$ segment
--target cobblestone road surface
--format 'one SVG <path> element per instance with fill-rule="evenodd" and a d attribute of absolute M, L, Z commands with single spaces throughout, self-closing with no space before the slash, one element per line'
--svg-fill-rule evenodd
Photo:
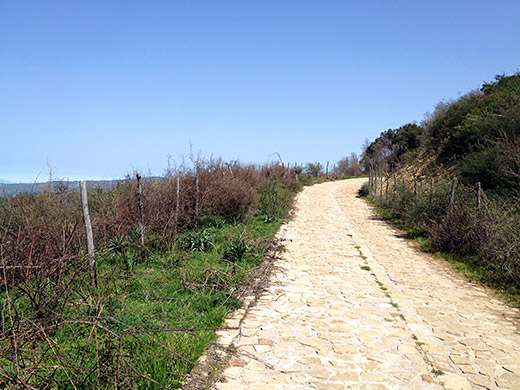
<path fill-rule="evenodd" d="M 279 264 L 281 270 L 274 273 L 269 287 L 243 319 L 239 331 L 220 331 L 220 342 L 235 345 L 236 351 L 214 389 L 381 389 L 520 389 L 520 348 L 519 311 L 504 304 L 485 288 L 469 282 L 441 260 L 431 258 L 400 237 L 400 233 L 379 219 L 370 206 L 355 195 L 363 180 L 356 179 L 310 186 L 297 196 L 295 218 L 282 227 L 279 235 L 284 238 L 287 250 Z M 228 325 L 235 326 L 245 311 L 240 310 L 230 316 Z"/>

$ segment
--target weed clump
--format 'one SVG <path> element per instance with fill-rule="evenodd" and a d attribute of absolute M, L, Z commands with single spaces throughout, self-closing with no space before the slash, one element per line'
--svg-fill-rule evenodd
<path fill-rule="evenodd" d="M 224 251 L 223 255 L 224 259 L 225 259 L 233 263 L 237 263 L 241 261 L 249 249 L 249 247 L 243 238 L 237 238 L 230 242 Z"/>
<path fill-rule="evenodd" d="M 182 243 L 183 246 L 186 250 L 193 251 L 207 252 L 213 248 L 216 248 L 212 241 L 211 235 L 208 231 L 204 229 L 205 230 L 198 230 L 190 232 L 183 238 Z"/>

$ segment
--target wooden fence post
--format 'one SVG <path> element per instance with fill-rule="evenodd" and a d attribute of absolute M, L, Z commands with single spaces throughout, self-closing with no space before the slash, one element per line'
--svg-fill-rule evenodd
<path fill-rule="evenodd" d="M 383 169 L 381 169 L 380 172 L 380 195 L 382 198 L 383 194 Z"/>
<path fill-rule="evenodd" d="M 199 211 L 200 203 L 199 205 L 200 199 L 199 201 L 200 196 L 199 177 L 199 169 L 197 165 L 196 172 L 196 194 L 195 213 L 196 222 L 198 225 L 199 215 Z"/>
<path fill-rule="evenodd" d="M 434 184 L 434 179 L 432 176 L 430 183 L 430 188 L 429 201 L 430 205 L 433 204 L 433 200 Z"/>
<path fill-rule="evenodd" d="M 82 208 L 83 215 L 87 239 L 88 259 L 91 285 L 93 290 L 97 288 L 97 277 L 94 246 L 92 228 L 89 213 L 87 192 L 86 183 L 83 179 L 80 183 L 80 192 Z"/>
<path fill-rule="evenodd" d="M 145 236 L 144 215 L 142 199 L 142 185 L 141 174 L 136 172 L 137 185 L 138 189 L 137 190 L 137 198 L 139 217 L 139 230 L 140 236 L 141 256 L 141 260 L 143 264 L 145 261 L 145 239 L 144 241 Z"/>
<path fill-rule="evenodd" d="M 477 207 L 480 208 L 481 206 L 481 182 L 478 182 L 477 185 Z"/>
<path fill-rule="evenodd" d="M 180 177 L 178 174 L 176 184 L 177 184 L 176 193 L 176 208 L 175 221 L 175 225 L 176 235 L 178 232 L 178 223 L 180 208 Z"/>
<path fill-rule="evenodd" d="M 450 194 L 449 212 L 451 213 L 453 211 L 455 195 L 455 191 L 457 183 L 457 179 L 458 178 L 454 177 L 452 183 Z"/>
<path fill-rule="evenodd" d="M 329 163 L 329 161 L 327 161 L 326 168 L 326 178 L 328 178 Z"/>

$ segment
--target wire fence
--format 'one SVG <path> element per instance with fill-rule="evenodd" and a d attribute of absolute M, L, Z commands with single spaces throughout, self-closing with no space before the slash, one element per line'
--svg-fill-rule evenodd
<path fill-rule="evenodd" d="M 391 215 L 403 222 L 415 236 L 425 236 L 429 238 L 433 249 L 456 255 L 463 261 L 480 267 L 492 283 L 504 286 L 520 287 L 520 208 L 516 199 L 500 197 L 497 193 L 486 194 L 479 182 L 470 186 L 462 184 L 456 177 L 447 178 L 412 175 L 407 176 L 389 175 L 381 170 L 371 170 L 366 192 L 370 194 L 379 206 Z"/>

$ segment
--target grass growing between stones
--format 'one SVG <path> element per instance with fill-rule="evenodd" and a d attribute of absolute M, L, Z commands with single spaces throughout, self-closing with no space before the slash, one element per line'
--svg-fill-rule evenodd
<path fill-rule="evenodd" d="M 399 309 L 399 305 L 395 302 L 393 300 L 391 296 L 388 292 L 388 288 L 384 286 L 384 285 L 379 279 L 376 274 L 372 271 L 370 266 L 368 264 L 368 258 L 362 253 L 361 248 L 360 246 L 356 245 L 355 244 L 355 248 L 359 251 L 360 258 L 361 257 L 365 263 L 364 265 L 360 265 L 360 268 L 365 271 L 371 271 L 370 273 L 379 287 L 384 293 L 386 298 L 388 298 L 390 301 L 391 306 L 395 308 L 395 309 Z M 401 314 L 399 315 L 402 320 L 406 322 L 404 315 Z"/>

